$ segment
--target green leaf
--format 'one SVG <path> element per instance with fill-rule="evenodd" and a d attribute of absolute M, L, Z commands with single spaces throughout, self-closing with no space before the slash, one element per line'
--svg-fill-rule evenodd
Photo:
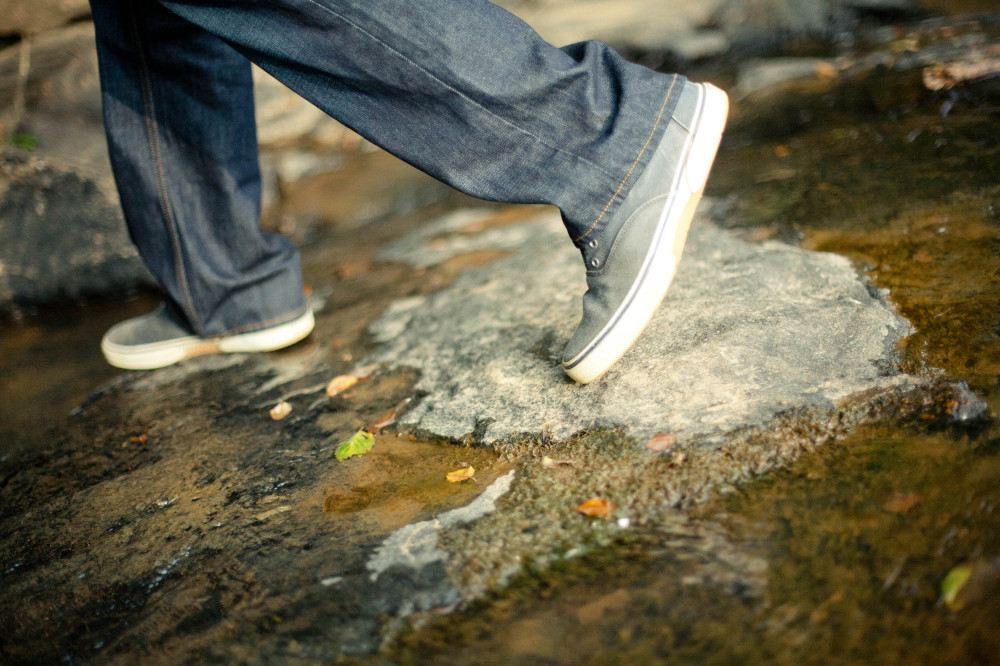
<path fill-rule="evenodd" d="M 31 151 L 36 148 L 36 139 L 34 135 L 26 132 L 19 133 L 9 136 L 8 143 L 16 147 Z"/>
<path fill-rule="evenodd" d="M 367 453 L 372 447 L 374 443 L 374 437 L 371 433 L 361 430 L 348 439 L 340 443 L 335 450 L 335 457 L 339 460 L 344 460 L 353 456 Z"/>
<path fill-rule="evenodd" d="M 964 602 L 958 598 L 958 594 L 968 581 L 972 572 L 972 568 L 968 565 L 961 565 L 952 569 L 946 576 L 941 584 L 941 590 L 942 598 L 948 608 L 954 611 L 960 610 L 964 606 Z"/>

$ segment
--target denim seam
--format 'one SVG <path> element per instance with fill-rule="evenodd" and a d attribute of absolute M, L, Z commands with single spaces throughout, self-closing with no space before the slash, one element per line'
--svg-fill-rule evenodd
<path fill-rule="evenodd" d="M 345 16 L 328 7 L 321 4 L 315 0 L 307 0 L 312 4 L 338 18 L 390 51 L 419 71 L 445 88 L 466 100 L 485 113 L 537 142 L 558 153 L 567 154 L 592 166 L 609 177 L 614 176 L 598 164 L 580 155 L 553 145 L 509 120 L 495 113 L 461 91 L 453 87 L 394 48 Z"/>
<path fill-rule="evenodd" d="M 308 303 L 304 305 L 290 313 L 275 317 L 265 321 L 246 325 L 229 330 L 222 334 L 217 336 L 210 336 L 214 339 L 231 336 L 242 333 L 264 329 L 279 324 L 291 321 L 299 317 L 309 309 Z"/>
<path fill-rule="evenodd" d="M 663 114 L 671 94 L 676 84 L 679 79 L 679 75 L 675 74 L 670 86 L 667 91 L 660 109 L 649 136 L 626 174 L 604 208 L 586 232 L 577 238 L 573 239 L 573 243 L 578 243 L 589 235 L 597 226 L 609 209 L 629 179 L 641 159 L 656 133 L 662 119 Z"/>
<path fill-rule="evenodd" d="M 133 10 L 130 14 L 130 21 L 137 48 L 138 65 L 140 70 L 147 135 L 158 196 L 159 205 L 170 239 L 177 280 L 177 286 L 184 301 L 182 305 L 190 324 L 197 333 L 201 330 L 201 323 L 193 306 L 187 282 L 176 224 L 168 194 L 160 145 L 159 130 L 155 115 L 155 103 L 144 41 Z"/>

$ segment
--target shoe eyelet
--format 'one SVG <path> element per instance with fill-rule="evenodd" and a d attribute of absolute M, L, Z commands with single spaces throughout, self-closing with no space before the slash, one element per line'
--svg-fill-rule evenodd
<path fill-rule="evenodd" d="M 590 261 L 591 268 L 595 268 L 595 269 L 599 267 L 600 263 L 601 262 L 597 259 L 595 258 Z"/>
<path fill-rule="evenodd" d="M 588 243 L 588 247 L 592 248 L 592 249 L 597 247 L 598 246 L 598 242 L 597 241 L 592 239 Z"/>

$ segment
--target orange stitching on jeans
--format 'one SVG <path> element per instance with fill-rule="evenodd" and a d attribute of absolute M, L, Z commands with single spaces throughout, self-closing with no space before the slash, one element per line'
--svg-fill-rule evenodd
<path fill-rule="evenodd" d="M 578 242 L 590 234 L 601 220 L 616 198 L 628 180 L 645 151 L 649 145 L 661 121 L 665 109 L 671 93 L 674 88 L 679 77 L 676 73 L 672 82 L 667 92 L 660 110 L 650 134 L 645 143 L 640 150 L 636 158 L 631 167 L 622 180 L 617 189 L 597 218 L 587 231 L 572 242 Z"/>

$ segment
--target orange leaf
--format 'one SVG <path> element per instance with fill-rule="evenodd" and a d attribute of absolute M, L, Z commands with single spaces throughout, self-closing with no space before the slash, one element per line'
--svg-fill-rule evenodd
<path fill-rule="evenodd" d="M 475 469 L 471 465 L 464 468 L 450 472 L 446 477 L 447 481 L 454 483 L 462 482 L 472 478 L 475 473 Z"/>
<path fill-rule="evenodd" d="M 676 442 L 676 436 L 672 433 L 662 433 L 662 432 L 655 435 L 647 441 L 645 445 L 648 450 L 653 451 L 663 451 L 673 446 Z"/>
<path fill-rule="evenodd" d="M 837 78 L 838 74 L 837 66 L 827 62 L 820 62 L 816 64 L 815 69 L 817 76 L 822 79 L 830 79 Z"/>
<path fill-rule="evenodd" d="M 349 375 L 340 375 L 330 381 L 326 388 L 326 393 L 328 397 L 333 397 L 349 388 L 358 382 L 357 376 Z"/>
<path fill-rule="evenodd" d="M 607 517 L 615 508 L 613 504 L 596 496 L 584 502 L 577 507 L 576 511 L 586 516 L 599 517 Z"/>
<path fill-rule="evenodd" d="M 896 514 L 905 513 L 923 500 L 923 497 L 917 494 L 910 493 L 908 494 L 896 494 L 883 505 L 884 510 Z"/>

